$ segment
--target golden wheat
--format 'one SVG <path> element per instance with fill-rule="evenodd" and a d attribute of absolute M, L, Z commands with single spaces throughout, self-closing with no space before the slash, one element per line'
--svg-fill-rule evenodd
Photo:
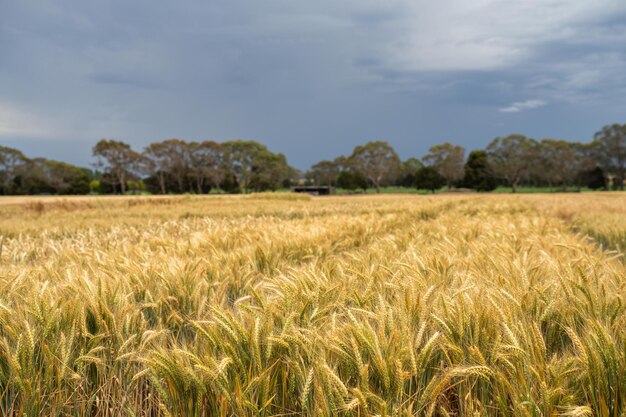
<path fill-rule="evenodd" d="M 536 196 L 365 196 L 314 198 L 276 194 L 246 196 L 141 198 L 5 199 L 0 204 L 0 415 L 147 416 L 285 416 L 289 415 L 508 416 L 623 416 L 626 411 L 626 268 L 624 264 L 626 196 L 619 194 Z"/>

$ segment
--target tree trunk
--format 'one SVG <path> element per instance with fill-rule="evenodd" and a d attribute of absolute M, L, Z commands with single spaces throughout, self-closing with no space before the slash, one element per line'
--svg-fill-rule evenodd
<path fill-rule="evenodd" d="M 159 172 L 158 177 L 161 194 L 166 194 L 165 180 L 164 176 L 162 172 Z"/>
<path fill-rule="evenodd" d="M 125 175 L 121 174 L 119 180 L 120 180 L 120 184 L 121 194 L 124 195 L 126 191 Z"/>
<path fill-rule="evenodd" d="M 374 178 L 373 181 L 376 191 L 376 193 L 380 193 L 380 183 L 381 179 L 379 178 Z"/>

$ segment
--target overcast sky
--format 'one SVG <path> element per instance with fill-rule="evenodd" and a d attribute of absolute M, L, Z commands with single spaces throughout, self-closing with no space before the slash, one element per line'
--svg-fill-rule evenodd
<path fill-rule="evenodd" d="M 372 140 L 390 141 L 402 158 L 423 155 L 430 146 L 445 141 L 480 149 L 496 136 L 519 132 L 538 139 L 547 137 L 586 141 L 605 124 L 626 121 L 626 0 L 198 0 L 162 1 L 104 0 L 0 0 L 0 144 L 19 148 L 29 156 L 42 156 L 84 165 L 91 163 L 91 148 L 100 138 L 113 138 L 130 143 L 139 150 L 151 142 L 174 137 L 189 140 L 255 139 L 268 145 L 273 151 L 285 153 L 290 163 L 304 170 L 315 162 L 351 152 L 353 146 Z"/>

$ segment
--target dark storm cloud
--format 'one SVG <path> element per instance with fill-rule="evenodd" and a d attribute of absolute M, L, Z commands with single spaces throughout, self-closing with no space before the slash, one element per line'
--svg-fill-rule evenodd
<path fill-rule="evenodd" d="M 101 2 L 66 0 L 53 2 L 25 1 L 0 3 L 0 142 L 34 155 L 50 156 L 78 163 L 89 164 L 89 149 L 100 137 L 115 137 L 141 148 L 149 142 L 170 137 L 225 140 L 235 138 L 257 139 L 286 154 L 292 163 L 303 168 L 323 158 L 331 158 L 369 140 L 389 140 L 404 157 L 423 154 L 432 144 L 448 139 L 470 148 L 483 146 L 495 136 L 513 132 L 587 140 L 603 123 L 624 122 L 626 58 L 623 46 L 626 41 L 626 4 L 620 1 L 550 0 L 519 2 L 446 0 L 442 2 L 356 0 L 307 2 L 280 0 L 182 1 L 115 1 Z"/>

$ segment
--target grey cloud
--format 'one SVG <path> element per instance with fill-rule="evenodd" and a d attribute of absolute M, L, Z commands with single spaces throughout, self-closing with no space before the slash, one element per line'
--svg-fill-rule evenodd
<path fill-rule="evenodd" d="M 262 140 L 272 148 L 286 153 L 292 163 L 304 168 L 322 158 L 349 151 L 355 144 L 374 139 L 388 139 L 405 156 L 418 155 L 440 140 L 452 140 L 468 147 L 479 146 L 494 136 L 527 129 L 536 136 L 565 136 L 578 132 L 593 133 L 593 129 L 624 116 L 617 110 L 626 108 L 626 59 L 624 55 L 626 3 L 615 0 L 598 3 L 591 0 L 534 0 L 519 2 L 446 0 L 438 3 L 408 0 L 322 0 L 311 2 L 233 0 L 169 2 L 111 0 L 107 2 L 21 0 L 17 2 L 0 2 L 0 124 L 0 143 L 20 144 L 32 150 L 54 148 L 50 143 L 58 141 L 57 158 L 64 148 L 69 161 L 88 163 L 90 155 L 67 143 L 93 143 L 101 137 L 116 137 L 140 148 L 151 141 L 168 137 L 228 139 L 243 138 Z M 532 107 L 524 98 L 551 103 L 539 112 L 520 111 Z M 494 108 L 518 113 L 515 118 Z"/>
<path fill-rule="evenodd" d="M 354 66 L 367 68 L 378 67 L 382 65 L 383 61 L 382 62 L 379 58 L 371 57 L 367 57 L 363 56 L 365 57 L 358 57 L 356 58 L 352 61 Z"/>

